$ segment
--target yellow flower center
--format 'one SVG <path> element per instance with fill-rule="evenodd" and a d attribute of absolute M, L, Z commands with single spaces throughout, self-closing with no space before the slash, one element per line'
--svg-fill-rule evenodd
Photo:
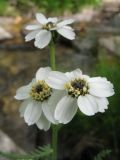
<path fill-rule="evenodd" d="M 49 30 L 55 27 L 55 24 L 51 22 L 49 22 L 43 26 L 43 29 L 45 29 Z"/>
<path fill-rule="evenodd" d="M 65 89 L 67 90 L 68 94 L 75 98 L 78 98 L 81 94 L 83 96 L 88 93 L 88 86 L 87 82 L 83 79 L 77 79 L 73 80 L 69 82 L 68 81 L 65 85 Z"/>
<path fill-rule="evenodd" d="M 35 83 L 32 87 L 30 91 L 30 93 L 29 93 L 33 100 L 38 101 L 44 102 L 43 101 L 48 99 L 51 95 L 52 94 L 52 90 L 47 84 L 44 80 L 39 80 L 39 81 Z"/>

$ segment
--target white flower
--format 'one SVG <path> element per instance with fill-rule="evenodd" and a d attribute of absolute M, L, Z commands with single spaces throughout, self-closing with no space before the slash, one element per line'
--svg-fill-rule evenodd
<path fill-rule="evenodd" d="M 36 16 L 36 18 L 38 22 L 38 24 L 30 25 L 27 26 L 26 29 L 31 31 L 25 38 L 26 41 L 29 41 L 35 39 L 34 45 L 37 47 L 42 49 L 43 48 L 49 44 L 51 40 L 52 36 L 52 31 L 56 31 L 64 37 L 70 40 L 76 39 L 75 38 L 75 34 L 72 28 L 69 26 L 67 26 L 75 21 L 71 19 L 67 20 L 64 20 L 60 22 L 58 20 L 56 17 L 50 18 L 47 19 L 43 14 L 39 13 L 37 13 Z"/>
<path fill-rule="evenodd" d="M 48 130 L 50 127 L 51 122 L 55 124 L 56 124 L 59 122 L 54 119 L 54 111 L 56 107 L 58 101 L 60 97 L 62 97 L 63 92 L 59 92 L 50 88 L 46 82 L 46 79 L 51 71 L 52 70 L 48 67 L 44 68 L 41 68 L 37 71 L 35 79 L 33 79 L 33 81 L 27 85 L 19 88 L 16 93 L 15 98 L 18 100 L 24 100 L 21 105 L 20 109 L 20 113 L 21 117 L 24 117 L 25 121 L 28 125 L 36 124 L 40 130 L 41 129 Z"/>
<path fill-rule="evenodd" d="M 61 99 L 58 103 L 55 110 L 55 119 L 59 121 L 59 123 L 61 123 L 65 124 L 72 120 L 72 119 L 77 111 L 78 107 L 85 115 L 91 116 L 98 112 L 104 112 L 108 107 L 108 101 L 106 97 L 112 96 L 114 93 L 113 85 L 105 78 L 100 77 L 96 77 L 90 78 L 89 76 L 83 75 L 82 74 L 81 70 L 77 69 L 71 72 L 63 73 L 55 71 L 52 71 L 49 75 L 48 79 L 46 81 L 52 88 L 60 90 L 64 90 L 66 91 L 66 95 L 63 97 Z"/>

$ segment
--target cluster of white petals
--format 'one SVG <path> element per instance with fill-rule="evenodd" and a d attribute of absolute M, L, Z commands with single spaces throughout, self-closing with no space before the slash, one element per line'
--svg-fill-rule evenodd
<path fill-rule="evenodd" d="M 88 76 L 82 74 L 81 70 L 79 69 L 77 69 L 71 72 L 63 73 L 56 71 L 51 71 L 47 80 L 47 84 L 51 87 L 55 89 L 61 90 L 65 91 L 65 94 L 58 103 L 55 110 L 54 116 L 56 120 L 60 123 L 66 124 L 66 123 L 70 122 L 76 113 L 78 108 L 80 109 L 80 111 L 86 115 L 91 116 L 98 112 L 104 112 L 108 107 L 109 101 L 108 103 L 107 97 L 112 96 L 114 93 L 113 85 L 105 78 L 99 77 L 94 77 L 92 78 Z"/>
<path fill-rule="evenodd" d="M 42 49 L 43 48 L 49 44 L 52 38 L 52 32 L 55 31 L 64 37 L 70 40 L 76 39 L 75 38 L 75 34 L 73 29 L 71 28 L 73 27 L 67 26 L 70 24 L 74 22 L 74 20 L 72 19 L 60 21 L 59 22 L 58 18 L 54 17 L 50 18 L 46 18 L 43 14 L 39 13 L 37 13 L 36 16 L 36 18 L 38 22 L 38 24 L 28 25 L 26 28 L 26 29 L 32 31 L 26 35 L 25 40 L 28 41 L 35 39 L 34 45 L 38 48 Z"/>
<path fill-rule="evenodd" d="M 17 91 L 15 97 L 18 100 L 23 100 L 23 101 L 20 108 L 20 113 L 21 117 L 24 117 L 25 122 L 29 125 L 37 124 L 35 125 L 37 125 L 39 129 L 48 130 L 50 127 L 51 121 L 53 124 L 57 124 L 58 122 L 58 121 L 54 119 L 54 111 L 59 100 L 62 95 L 62 92 L 58 92 L 57 90 L 52 90 L 52 92 L 48 99 L 44 99 L 43 95 L 47 94 L 46 93 L 43 87 L 41 90 L 39 83 L 37 82 L 45 82 L 47 87 L 46 78 L 47 80 L 50 71 L 51 71 L 50 67 L 44 67 L 46 68 L 41 68 L 37 71 L 36 76 L 28 85 L 20 87 Z M 34 92 L 35 93 L 37 98 L 31 96 L 31 90 L 35 85 L 36 93 Z M 41 102 L 41 98 L 40 101 L 38 95 L 42 95 L 43 100 Z M 41 94 L 39 93 L 43 93 L 43 90 L 45 94 Z M 36 85 L 37 84 L 39 85 Z"/>
<path fill-rule="evenodd" d="M 52 71 L 49 66 L 44 68 L 40 68 L 37 72 L 35 78 L 29 84 L 18 89 L 16 94 L 15 97 L 17 100 L 23 100 L 22 105 L 21 103 L 20 111 L 21 117 L 24 117 L 25 121 L 28 125 L 36 124 L 40 130 L 41 129 L 47 130 L 51 127 L 50 126 L 51 123 L 56 124 L 60 123 L 65 124 L 71 121 L 79 108 L 81 112 L 88 116 L 91 116 L 98 112 L 105 112 L 105 111 L 108 107 L 109 101 L 108 103 L 107 97 L 112 96 L 114 93 L 113 85 L 105 78 L 99 77 L 94 77 L 92 78 L 86 75 L 83 75 L 80 69 L 77 69 L 71 72 L 64 73 L 56 71 Z"/>

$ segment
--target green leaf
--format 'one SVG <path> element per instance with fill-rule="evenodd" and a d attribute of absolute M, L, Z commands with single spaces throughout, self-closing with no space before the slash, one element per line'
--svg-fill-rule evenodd
<path fill-rule="evenodd" d="M 48 146 L 40 147 L 34 151 L 33 151 L 30 153 L 22 155 L 23 154 L 8 153 L 0 152 L 0 156 L 3 157 L 4 157 L 10 160 L 42 160 L 48 158 L 53 152 L 53 151 L 50 147 L 50 145 L 46 145 Z"/>
<path fill-rule="evenodd" d="M 104 158 L 110 154 L 111 152 L 111 150 L 107 149 L 105 150 L 104 150 L 97 154 L 97 156 L 93 159 L 96 160 L 103 160 L 103 158 Z"/>

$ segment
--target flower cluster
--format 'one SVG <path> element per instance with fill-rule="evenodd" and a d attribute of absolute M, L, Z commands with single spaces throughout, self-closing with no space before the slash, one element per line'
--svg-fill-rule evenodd
<path fill-rule="evenodd" d="M 71 121 L 75 115 L 78 109 L 84 114 L 88 116 L 92 116 L 98 112 L 104 112 L 108 107 L 109 101 L 106 99 L 114 94 L 114 89 L 112 83 L 105 78 L 99 77 L 91 77 L 84 75 L 80 69 L 77 69 L 73 71 L 64 73 L 56 71 L 52 71 L 51 67 L 44 67 L 46 68 L 41 68 L 37 71 L 35 76 L 31 82 L 27 85 L 19 88 L 16 93 L 15 98 L 18 100 L 23 100 L 20 109 L 20 113 L 21 117 L 24 117 L 25 122 L 29 125 L 36 124 L 39 129 L 48 130 L 51 124 L 58 124 L 60 123 L 65 124 Z M 43 48 L 49 44 L 53 37 L 53 34 L 55 31 L 70 40 L 74 40 L 75 36 L 74 30 L 68 25 L 74 22 L 70 19 L 66 20 L 60 22 L 56 17 L 50 18 L 47 19 L 43 14 L 37 12 L 36 18 L 39 24 L 30 25 L 25 28 L 32 31 L 26 35 L 25 40 L 28 41 L 35 39 L 34 45 L 39 48 Z"/>
<path fill-rule="evenodd" d="M 64 73 L 56 71 L 52 71 L 49 66 L 44 68 L 40 68 L 37 72 L 35 78 L 29 84 L 18 89 L 15 98 L 19 100 L 24 100 L 21 105 L 20 110 L 21 117 L 24 117 L 25 121 L 28 125 L 36 124 L 40 129 L 48 130 L 50 127 L 50 123 L 56 124 L 61 123 L 65 124 L 71 121 L 79 108 L 81 112 L 85 114 L 86 115 L 91 116 L 98 112 L 104 112 L 108 107 L 108 102 L 107 97 L 112 96 L 114 93 L 113 85 L 105 78 L 99 77 L 95 77 L 91 78 L 87 75 L 83 75 L 80 69 L 77 69 L 71 72 Z"/>

